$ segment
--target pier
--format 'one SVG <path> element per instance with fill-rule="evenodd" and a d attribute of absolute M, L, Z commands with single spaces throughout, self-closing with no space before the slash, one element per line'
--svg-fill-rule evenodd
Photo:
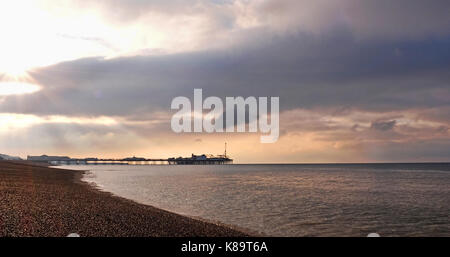
<path fill-rule="evenodd" d="M 28 161 L 49 163 L 51 165 L 213 165 L 232 164 L 234 160 L 227 156 L 227 144 L 225 143 L 224 155 L 205 155 L 207 154 L 198 155 L 192 154 L 191 157 L 174 157 L 165 159 L 163 158 L 155 158 L 129 157 L 120 159 L 112 158 L 73 158 L 66 156 L 50 156 L 46 155 L 36 156 L 27 156 Z"/>
<path fill-rule="evenodd" d="M 231 164 L 233 160 L 225 156 L 218 156 L 196 155 L 192 154 L 192 157 L 186 157 L 169 158 L 165 159 L 161 158 L 149 158 L 131 157 L 119 159 L 111 158 L 71 158 L 67 156 L 49 156 L 45 155 L 37 156 L 28 156 L 27 160 L 35 162 L 44 162 L 53 165 L 212 165 Z"/>
<path fill-rule="evenodd" d="M 180 157 L 176 158 L 169 158 L 168 161 L 170 165 L 217 165 L 228 164 L 232 164 L 233 160 L 229 158 L 225 155 L 226 156 L 216 156 L 196 155 L 192 154 L 192 156 L 187 158 Z"/>

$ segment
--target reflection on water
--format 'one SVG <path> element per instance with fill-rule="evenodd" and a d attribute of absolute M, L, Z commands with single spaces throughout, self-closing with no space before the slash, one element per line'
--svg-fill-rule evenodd
<path fill-rule="evenodd" d="M 368 164 L 366 165 L 233 165 L 199 166 L 78 166 L 79 168 L 91 170 L 92 174 L 85 176 L 85 180 L 99 184 L 105 190 L 133 200 L 183 214 L 202 217 L 255 230 L 274 236 L 365 236 L 373 231 L 383 236 L 450 236 L 450 164 Z"/>

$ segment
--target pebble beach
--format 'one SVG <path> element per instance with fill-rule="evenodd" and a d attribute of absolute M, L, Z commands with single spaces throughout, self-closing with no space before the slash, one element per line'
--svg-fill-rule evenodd
<path fill-rule="evenodd" d="M 216 237 L 229 237 L 248 236 L 245 232 L 223 225 L 195 219 L 173 213 L 150 206 L 137 203 L 99 190 L 85 182 L 81 181 L 83 171 L 56 169 L 32 163 L 20 162 L 0 161 L 0 236 L 7 237 L 64 237 L 74 232 L 83 237 Z"/>

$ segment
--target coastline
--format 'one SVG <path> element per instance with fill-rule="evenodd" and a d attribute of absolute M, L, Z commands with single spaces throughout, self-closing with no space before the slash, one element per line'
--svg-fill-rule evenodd
<path fill-rule="evenodd" d="M 71 233 L 76 233 L 84 237 L 195 237 L 233 237 L 248 236 L 250 234 L 234 227 L 222 224 L 215 224 L 204 220 L 181 215 L 129 200 L 98 189 L 86 182 L 82 181 L 83 171 L 47 167 L 31 163 L 0 161 L 0 236 L 27 236 L 64 237 Z"/>

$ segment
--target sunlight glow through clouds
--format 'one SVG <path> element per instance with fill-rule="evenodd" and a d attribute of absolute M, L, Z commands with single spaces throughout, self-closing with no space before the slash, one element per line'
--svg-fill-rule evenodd
<path fill-rule="evenodd" d="M 195 50 L 199 47 L 204 48 L 228 38 L 227 34 L 219 40 L 211 40 L 214 34 L 222 29 L 217 28 L 216 20 L 208 14 L 182 15 L 175 18 L 168 14 L 157 12 L 134 19 L 129 22 L 119 22 L 111 19 L 111 13 L 106 14 L 102 4 L 91 2 L 32 0 L 16 0 L 14 1 L 0 1 L 0 74 L 4 74 L 14 77 L 20 77 L 35 68 L 52 65 L 60 62 L 89 57 L 103 57 L 107 59 L 122 56 L 165 54 Z M 245 7 L 233 6 L 226 7 L 219 5 L 207 4 L 212 8 L 219 8 L 215 11 L 228 13 L 236 12 Z"/>
<path fill-rule="evenodd" d="M 79 117 L 69 117 L 56 115 L 48 116 L 39 116 L 27 114 L 5 113 L 0 113 L 0 131 L 6 131 L 20 128 L 24 128 L 39 124 L 44 124 L 55 123 L 62 124 L 60 123 L 71 124 L 80 124 L 101 125 L 110 126 L 119 125 L 114 118 L 106 117 L 95 117 L 91 118 Z"/>
<path fill-rule="evenodd" d="M 0 96 L 16 95 L 21 94 L 28 94 L 36 92 L 40 90 L 40 87 L 36 85 L 22 82 L 0 82 Z"/>
<path fill-rule="evenodd" d="M 198 16 L 188 16 L 175 19 L 169 15 L 154 13 L 131 22 L 115 22 L 108 18 L 100 4 L 87 3 L 79 3 L 72 1 L 21 0 L 13 1 L 0 1 L 0 73 L 15 76 L 21 75 L 34 68 L 51 65 L 56 63 L 90 57 L 97 57 L 112 58 L 120 56 L 149 55 L 193 50 L 197 46 L 210 26 L 208 17 Z"/>
<path fill-rule="evenodd" d="M 102 31 L 107 31 L 102 24 L 95 20 L 94 16 L 87 15 L 78 17 L 70 17 L 63 19 L 59 19 L 47 10 L 41 8 L 37 1 L 18 0 L 20 1 L 2 1 L 0 4 L 0 73 L 15 77 L 26 74 L 26 71 L 36 67 L 46 66 L 60 62 L 91 56 L 106 56 L 112 54 L 112 50 L 97 40 L 90 40 L 90 35 L 102 35 Z M 64 37 L 63 34 L 75 35 L 71 37 Z"/>

